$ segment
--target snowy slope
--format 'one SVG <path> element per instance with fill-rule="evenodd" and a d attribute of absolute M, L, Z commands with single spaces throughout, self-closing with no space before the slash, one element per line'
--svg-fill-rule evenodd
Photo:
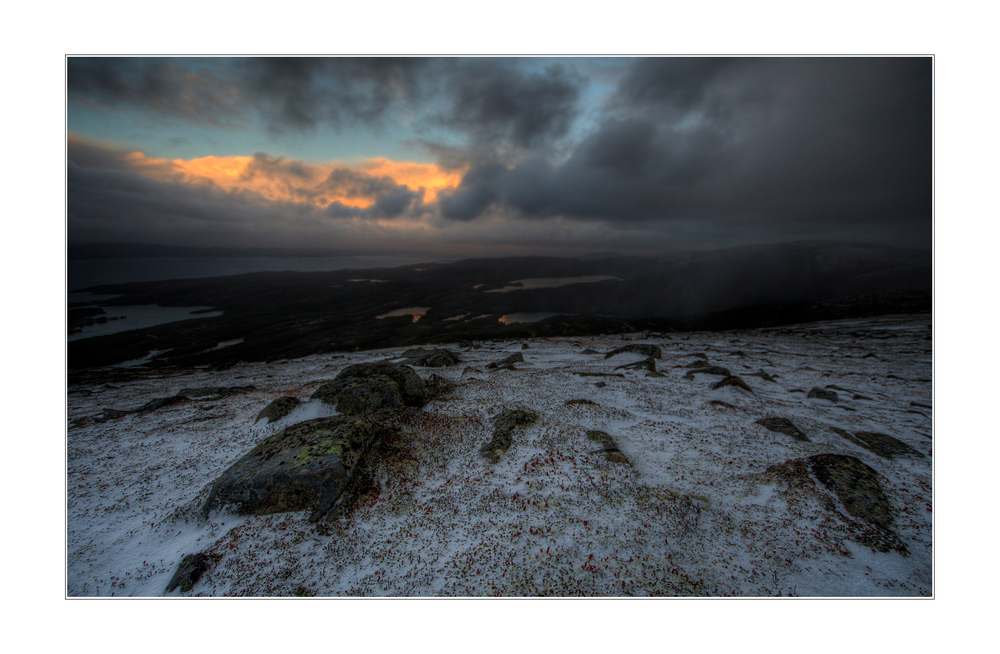
<path fill-rule="evenodd" d="M 206 551 L 215 563 L 187 595 L 588 596 L 706 595 L 713 596 L 924 596 L 932 594 L 931 317 L 892 316 L 751 331 L 543 339 L 459 348 L 463 363 L 451 368 L 416 368 L 423 377 L 439 373 L 456 387 L 401 423 L 400 433 L 371 457 L 360 499 L 346 515 L 317 525 L 306 522 L 308 511 L 251 518 L 214 513 L 206 523 L 196 518 L 214 479 L 263 438 L 291 424 L 335 412 L 317 402 L 307 402 L 279 422 L 253 424 L 258 411 L 281 394 L 307 399 L 319 384 L 352 363 L 394 358 L 403 348 L 171 374 L 153 373 L 126 383 L 72 386 L 68 395 L 67 472 L 67 595 L 160 596 L 184 554 Z M 907 553 L 879 552 L 858 542 L 843 511 L 832 511 L 813 494 L 791 491 L 764 474 L 768 466 L 821 453 L 850 454 L 877 470 Z M 252 385 L 258 389 L 218 400 L 198 400 L 76 428 L 72 422 L 106 408 L 132 409 L 186 387 Z M 491 438 L 491 418 L 509 407 L 538 411 L 539 421 L 516 432 L 513 447 L 492 465 L 477 452 Z M 884 432 L 924 455 L 886 459 L 846 439 L 834 430 Z M 602 354 L 629 342 L 660 345 L 659 377 L 615 367 L 645 358 L 629 353 L 605 359 Z M 718 375 L 684 376 L 696 353 L 740 376 L 754 391 L 711 388 Z M 769 415 L 789 418 L 812 442 L 800 441 L 755 424 Z M 631 465 L 609 461 L 586 431 L 607 431 Z M 525 357 L 515 370 L 488 370 L 486 365 L 517 351 Z M 838 386 L 838 403 L 805 397 L 811 387 Z M 773 382 L 749 374 L 760 370 L 777 377 Z M 623 374 L 586 377 L 578 372 Z"/>

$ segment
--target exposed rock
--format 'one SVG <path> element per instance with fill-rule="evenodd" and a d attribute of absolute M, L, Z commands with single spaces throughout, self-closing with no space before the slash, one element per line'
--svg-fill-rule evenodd
<path fill-rule="evenodd" d="M 578 399 L 573 399 L 565 401 L 563 405 L 567 406 L 580 404 L 587 405 L 596 405 L 597 403 L 591 400 L 584 398 Z"/>
<path fill-rule="evenodd" d="M 693 369 L 684 375 L 684 379 L 693 379 L 696 374 L 703 374 L 720 375 L 726 377 L 731 376 L 731 372 L 726 368 L 715 366 L 711 366 L 709 367 L 702 367 L 697 369 Z"/>
<path fill-rule="evenodd" d="M 239 514 L 265 514 L 312 509 L 309 520 L 314 522 L 325 516 L 351 480 L 362 457 L 375 441 L 389 431 L 386 426 L 369 418 L 336 416 L 316 419 L 291 426 L 263 441 L 226 470 L 214 484 L 202 512 L 205 517 L 213 510 L 231 506 Z"/>
<path fill-rule="evenodd" d="M 737 409 L 738 407 L 726 402 L 719 400 L 711 400 L 707 403 L 711 406 L 715 407 L 719 407 L 727 409 Z"/>
<path fill-rule="evenodd" d="M 610 435 L 605 432 L 597 430 L 588 430 L 585 435 L 591 440 L 596 442 L 605 447 L 613 447 L 617 449 L 614 441 Z"/>
<path fill-rule="evenodd" d="M 751 387 L 738 376 L 728 376 L 712 385 L 712 390 L 717 390 L 724 387 L 731 386 L 753 393 L 754 393 Z"/>
<path fill-rule="evenodd" d="M 598 382 L 593 385 L 598 388 L 602 388 L 606 386 L 607 385 L 606 382 Z"/>
<path fill-rule="evenodd" d="M 428 399 L 436 399 L 441 397 L 454 388 L 456 384 L 437 374 L 432 374 L 426 379 L 425 384 Z"/>
<path fill-rule="evenodd" d="M 455 352 L 445 349 L 440 349 L 426 350 L 422 348 L 416 348 L 408 350 L 400 355 L 406 361 L 400 362 L 404 365 L 413 365 L 423 367 L 444 367 L 456 365 L 462 361 Z"/>
<path fill-rule="evenodd" d="M 776 383 L 776 376 L 773 376 L 766 372 L 761 369 L 757 372 L 748 374 L 748 376 L 756 376 L 761 378 L 766 381 Z"/>
<path fill-rule="evenodd" d="M 530 349 L 530 346 L 527 344 L 522 344 L 521 347 L 522 350 Z"/>
<path fill-rule="evenodd" d="M 248 386 L 228 387 L 212 387 L 190 388 L 184 388 L 179 391 L 177 395 L 185 397 L 189 399 L 206 399 L 215 400 L 234 395 L 255 390 L 253 385 Z"/>
<path fill-rule="evenodd" d="M 835 403 L 838 402 L 839 398 L 836 392 L 828 389 L 822 389 L 818 387 L 814 387 L 807 393 L 807 399 L 816 399 L 827 400 Z"/>
<path fill-rule="evenodd" d="M 819 491 L 813 479 L 817 479 L 825 490 L 833 494 L 853 521 L 843 520 L 849 524 L 859 541 L 879 551 L 886 552 L 894 549 L 906 555 L 906 546 L 892 530 L 894 521 L 889 503 L 881 486 L 878 472 L 854 457 L 836 454 L 821 454 L 770 466 L 764 476 L 782 480 L 787 483 L 790 491 L 798 492 Z M 829 499 L 826 506 L 836 517 L 839 513 L 833 501 Z"/>
<path fill-rule="evenodd" d="M 707 354 L 699 352 L 700 353 L 693 353 L 691 356 L 695 357 L 700 358 L 707 362 L 708 358 Z"/>
<path fill-rule="evenodd" d="M 470 366 L 466 366 L 463 370 L 462 375 L 481 372 L 481 371 L 478 370 Z"/>
<path fill-rule="evenodd" d="M 871 401 L 872 398 L 869 397 L 864 395 L 859 394 L 855 394 L 853 397 L 854 400 L 866 400 Z"/>
<path fill-rule="evenodd" d="M 506 411 L 493 418 L 494 432 L 491 440 L 480 449 L 480 454 L 492 463 L 496 463 L 502 454 L 506 452 L 513 445 L 513 433 L 516 427 L 529 425 L 535 422 L 539 416 L 534 412 L 517 409 Z"/>
<path fill-rule="evenodd" d="M 882 489 L 877 471 L 854 457 L 836 454 L 820 454 L 808 458 L 814 473 L 821 483 L 836 494 L 851 516 L 864 520 L 876 526 L 884 528 L 891 527 L 894 521 L 889 503 Z"/>
<path fill-rule="evenodd" d="M 271 423 L 286 416 L 300 404 L 300 401 L 294 397 L 286 396 L 275 399 L 259 412 L 255 421 L 256 423 L 265 418 Z"/>
<path fill-rule="evenodd" d="M 923 454 L 898 439 L 888 435 L 874 432 L 855 432 L 853 435 L 845 430 L 837 428 L 831 428 L 838 434 L 847 440 L 872 452 L 884 458 L 892 459 L 898 456 L 906 457 L 923 458 Z"/>
<path fill-rule="evenodd" d="M 422 406 L 427 400 L 427 392 L 424 382 L 409 366 L 383 362 L 357 364 L 344 369 L 333 381 L 324 384 L 310 397 L 336 406 L 338 411 L 346 415 L 369 413 L 382 410 L 396 410 L 406 406 Z"/>
<path fill-rule="evenodd" d="M 486 366 L 489 369 L 496 369 L 500 368 L 514 370 L 513 363 L 524 362 L 523 355 L 519 352 L 511 355 L 503 359 L 491 363 Z"/>
<path fill-rule="evenodd" d="M 598 351 L 591 348 L 586 348 L 580 353 L 586 355 L 590 355 L 599 354 L 599 352 Z"/>
<path fill-rule="evenodd" d="M 626 353 L 635 353 L 656 359 L 662 359 L 662 353 L 659 346 L 648 344 L 630 344 L 613 350 L 605 355 L 605 360 L 619 354 Z"/>
<path fill-rule="evenodd" d="M 646 374 L 647 379 L 648 378 L 659 378 L 666 377 L 666 375 L 662 373 L 657 371 L 653 371 Z"/>
<path fill-rule="evenodd" d="M 179 395 L 163 398 L 157 398 L 148 402 L 147 403 L 130 413 L 144 414 L 180 403 L 184 403 L 190 401 L 186 396 Z"/>
<path fill-rule="evenodd" d="M 103 410 L 100 420 L 107 420 L 121 418 L 130 413 L 129 411 L 125 411 L 114 409 L 109 409 L 107 408 Z"/>
<path fill-rule="evenodd" d="M 914 406 L 928 409 L 932 409 L 932 406 L 924 403 L 913 401 L 911 401 L 910 406 Z"/>
<path fill-rule="evenodd" d="M 623 369 L 632 370 L 646 370 L 652 372 L 656 372 L 655 360 L 651 357 L 644 360 L 628 364 L 621 365 L 616 367 L 615 370 Z"/>
<path fill-rule="evenodd" d="M 574 371 L 570 374 L 586 377 L 591 377 L 595 376 L 600 377 L 616 377 L 623 378 L 626 376 L 621 373 L 612 373 L 594 372 L 578 371 Z"/>
<path fill-rule="evenodd" d="M 630 465 L 630 463 L 623 453 L 618 450 L 605 450 L 607 457 L 609 462 L 627 465 Z"/>
<path fill-rule="evenodd" d="M 693 361 L 689 363 L 684 366 L 686 368 L 707 368 L 707 360 L 698 359 L 700 360 Z"/>
<path fill-rule="evenodd" d="M 211 559 L 206 555 L 202 553 L 197 553 L 184 556 L 179 565 L 177 570 L 166 587 L 166 592 L 169 593 L 180 586 L 181 592 L 188 592 L 192 590 L 194 586 L 203 574 L 210 567 Z"/>
<path fill-rule="evenodd" d="M 596 430 L 587 430 L 586 435 L 589 439 L 598 443 L 604 447 L 591 453 L 604 453 L 609 462 L 630 465 L 630 463 L 623 453 L 618 449 L 617 445 L 611 436 L 605 432 Z"/>
<path fill-rule="evenodd" d="M 756 423 L 772 431 L 784 434 L 792 437 L 800 441 L 810 442 L 810 439 L 788 419 L 779 417 L 766 417 L 756 421 Z"/>

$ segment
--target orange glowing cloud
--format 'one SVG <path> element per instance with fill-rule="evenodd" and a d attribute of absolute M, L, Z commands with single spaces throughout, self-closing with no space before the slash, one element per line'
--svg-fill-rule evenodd
<path fill-rule="evenodd" d="M 383 158 L 367 159 L 358 164 L 336 162 L 317 164 L 264 156 L 209 156 L 191 159 L 160 159 L 147 156 L 140 152 L 131 152 L 124 158 L 138 174 L 158 181 L 215 186 L 230 192 L 251 191 L 273 201 L 302 203 L 324 208 L 335 202 L 351 207 L 365 208 L 375 204 L 379 193 L 403 185 L 414 191 L 424 188 L 424 202 L 434 202 L 441 191 L 456 187 L 462 179 L 462 171 L 445 171 L 435 164 L 391 160 Z"/>
<path fill-rule="evenodd" d="M 440 191 L 457 187 L 461 181 L 463 173 L 455 171 L 447 172 L 435 164 L 429 164 L 390 160 L 382 158 L 369 159 L 361 166 L 361 170 L 373 176 L 388 176 L 398 184 L 406 185 L 413 189 L 422 187 L 426 189 L 425 201 L 431 202 L 436 199 Z"/>

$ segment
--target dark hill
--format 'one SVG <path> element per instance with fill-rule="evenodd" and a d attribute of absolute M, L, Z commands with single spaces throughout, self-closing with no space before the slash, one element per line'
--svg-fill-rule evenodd
<path fill-rule="evenodd" d="M 97 287 L 93 291 L 122 294 L 109 305 L 213 306 L 225 311 L 221 317 L 192 320 L 68 343 L 70 369 L 82 369 L 143 357 L 152 349 L 169 350 L 157 361 L 174 365 L 225 364 L 241 360 L 272 360 L 326 352 L 482 338 L 579 334 L 668 328 L 713 329 L 764 326 L 821 319 L 902 312 L 899 307 L 928 307 L 932 276 L 930 253 L 877 246 L 826 242 L 797 242 L 664 257 L 616 257 L 594 260 L 535 257 L 467 260 L 449 264 L 425 264 L 386 269 L 306 273 L 256 273 L 234 276 Z M 592 276 L 614 276 L 612 280 L 550 288 L 491 293 L 521 279 Z M 552 312 L 570 314 L 538 323 L 501 325 L 499 316 L 518 312 Z M 409 316 L 375 319 L 395 309 L 415 306 L 431 308 L 417 323 Z M 210 352 L 220 342 L 244 337 L 244 343 Z"/>

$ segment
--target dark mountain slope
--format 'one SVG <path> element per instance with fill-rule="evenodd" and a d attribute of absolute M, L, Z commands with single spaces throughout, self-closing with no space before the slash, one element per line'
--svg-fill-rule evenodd
<path fill-rule="evenodd" d="M 687 326 L 776 324 L 807 321 L 813 313 L 827 319 L 831 305 L 858 315 L 893 311 L 896 296 L 823 304 L 816 301 L 894 292 L 920 292 L 927 299 L 932 284 L 931 253 L 865 245 L 824 242 L 801 242 L 736 248 L 679 256 L 610 258 L 590 261 L 540 257 L 468 260 L 449 264 L 427 264 L 386 269 L 307 273 L 264 273 L 98 287 L 94 291 L 122 294 L 109 305 L 214 306 L 226 312 L 220 317 L 190 320 L 142 330 L 70 342 L 69 365 L 74 369 L 105 365 L 145 356 L 151 350 L 169 350 L 158 361 L 181 365 L 289 358 L 320 352 L 528 334 L 576 334 Z M 493 292 L 521 279 L 596 276 L 614 276 L 616 280 L 537 289 Z M 534 311 L 573 314 L 530 326 L 499 324 L 502 314 Z M 375 319 L 402 307 L 431 307 L 417 323 L 409 316 Z M 245 342 L 218 350 L 212 350 L 219 342 L 240 338 Z M 927 301 L 908 298 L 906 306 L 927 306 Z"/>

